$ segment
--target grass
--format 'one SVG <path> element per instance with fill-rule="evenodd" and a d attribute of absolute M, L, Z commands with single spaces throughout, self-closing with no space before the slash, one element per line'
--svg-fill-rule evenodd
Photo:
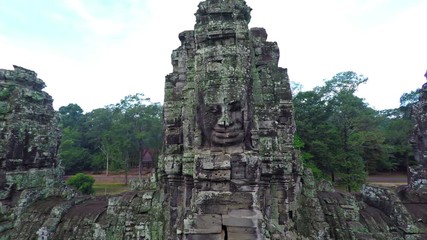
<path fill-rule="evenodd" d="M 112 195 L 119 194 L 124 192 L 129 191 L 129 187 L 127 185 L 118 183 L 98 183 L 94 182 L 96 183 L 93 186 L 94 192 L 95 190 L 95 195 L 99 196 L 106 195 Z"/>

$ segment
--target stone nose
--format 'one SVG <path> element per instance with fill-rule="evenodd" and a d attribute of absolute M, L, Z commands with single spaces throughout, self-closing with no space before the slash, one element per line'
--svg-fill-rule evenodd
<path fill-rule="evenodd" d="M 233 125 L 234 123 L 228 112 L 226 107 L 222 107 L 221 114 L 222 112 L 221 116 L 216 124 L 222 127 L 228 127 Z"/>

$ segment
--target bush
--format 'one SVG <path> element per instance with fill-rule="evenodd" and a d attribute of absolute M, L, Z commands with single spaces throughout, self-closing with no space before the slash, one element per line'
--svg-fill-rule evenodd
<path fill-rule="evenodd" d="M 86 175 L 82 173 L 79 173 L 71 177 L 67 180 L 67 184 L 74 187 L 75 188 L 80 191 L 84 194 L 91 194 L 94 192 L 93 187 L 93 185 L 95 181 L 93 177 L 91 176 Z"/>

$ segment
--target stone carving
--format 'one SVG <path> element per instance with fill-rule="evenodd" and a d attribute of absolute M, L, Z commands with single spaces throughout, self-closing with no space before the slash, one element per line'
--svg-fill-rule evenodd
<path fill-rule="evenodd" d="M 188 239 L 227 235 L 231 239 L 261 239 L 271 234 L 284 236 L 286 231 L 291 227 L 297 204 L 296 199 L 300 191 L 300 166 L 297 160 L 292 146 L 294 126 L 290 88 L 286 69 L 278 68 L 279 50 L 275 42 L 267 42 L 267 32 L 261 28 L 248 29 L 251 10 L 243 0 L 231 1 L 208 0 L 200 3 L 196 16 L 195 30 L 180 33 L 181 46 L 172 53 L 173 72 L 166 77 L 165 100 L 165 151 L 160 169 L 165 183 L 165 193 L 169 194 L 170 222 L 165 231 L 174 239 L 179 238 Z"/>
<path fill-rule="evenodd" d="M 311 172 L 301 167 L 298 156 L 292 145 L 294 130 L 292 99 L 286 70 L 278 67 L 279 50 L 276 43 L 267 41 L 266 31 L 261 28 L 247 29 L 251 10 L 243 0 L 207 0 L 199 3 L 194 30 L 180 33 L 181 46 L 172 53 L 173 72 L 166 77 L 164 112 L 164 151 L 155 176 L 151 181 L 133 180 L 131 191 L 118 196 L 106 197 L 79 196 L 62 184 L 62 173 L 57 166 L 56 152 L 58 141 L 57 119 L 51 105 L 53 99 L 41 90 L 44 85 L 34 72 L 18 67 L 14 71 L 0 70 L 0 239 L 44 238 L 47 232 L 52 239 L 149 239 L 153 240 L 244 239 L 427 239 L 427 195 L 425 189 L 424 142 L 427 126 L 425 121 L 427 95 L 423 94 L 415 109 L 417 122 L 415 144 L 420 164 L 412 169 L 411 183 L 396 190 L 367 185 L 360 194 L 341 193 L 326 182 L 316 183 Z"/>
<path fill-rule="evenodd" d="M 57 122 L 58 118 L 52 106 L 52 98 L 47 93 L 42 91 L 45 86 L 44 82 L 38 78 L 35 72 L 14 65 L 14 71 L 6 70 L 0 70 L 0 130 L 1 134 L 0 143 L 2 147 L 0 150 L 0 155 L 1 169 L 7 171 L 22 170 L 26 170 L 34 168 L 50 168 L 57 165 L 57 157 L 56 155 L 60 136 Z"/>
<path fill-rule="evenodd" d="M 222 146 L 228 146 L 237 145 L 243 143 L 245 135 L 243 123 L 244 117 L 243 118 L 244 111 L 242 111 L 242 104 L 240 100 L 231 100 L 224 98 L 214 103 L 209 103 L 201 108 L 204 113 L 200 113 L 204 119 L 203 133 L 203 138 L 207 145 Z"/>
<path fill-rule="evenodd" d="M 0 214 L 0 233 L 13 227 L 15 223 L 21 221 L 21 214 L 32 204 L 38 200 L 56 194 L 60 195 L 67 191 L 62 184 L 62 171 L 58 167 L 57 153 L 60 136 L 58 125 L 58 117 L 52 106 L 52 97 L 42 90 L 45 86 L 44 82 L 38 78 L 35 72 L 14 65 L 14 70 L 8 70 L 0 69 Z"/>

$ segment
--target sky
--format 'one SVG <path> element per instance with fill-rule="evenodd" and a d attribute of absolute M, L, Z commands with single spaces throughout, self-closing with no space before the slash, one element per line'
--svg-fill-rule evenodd
<path fill-rule="evenodd" d="M 118 102 L 129 94 L 142 93 L 154 102 L 163 102 L 164 79 L 172 70 L 170 55 L 180 44 L 178 35 L 181 31 L 194 29 L 196 8 L 200 0 L 0 0 L 0 69 L 12 69 L 15 64 L 35 71 L 48 87 L 44 89 L 54 98 L 54 109 L 76 102 L 86 112 Z M 427 80 L 423 77 L 427 67 L 427 0 L 417 0 L 245 0 L 252 9 L 250 27 L 262 27 L 267 30 L 268 40 L 277 42 L 280 49 L 279 67 L 287 68 L 290 79 L 303 85 L 303 90 L 310 90 L 342 71 L 353 71 L 369 78 L 368 82 L 359 88 L 357 95 L 365 99 L 369 106 L 377 110 L 399 107 L 399 99 L 402 94 L 419 88 Z"/>

